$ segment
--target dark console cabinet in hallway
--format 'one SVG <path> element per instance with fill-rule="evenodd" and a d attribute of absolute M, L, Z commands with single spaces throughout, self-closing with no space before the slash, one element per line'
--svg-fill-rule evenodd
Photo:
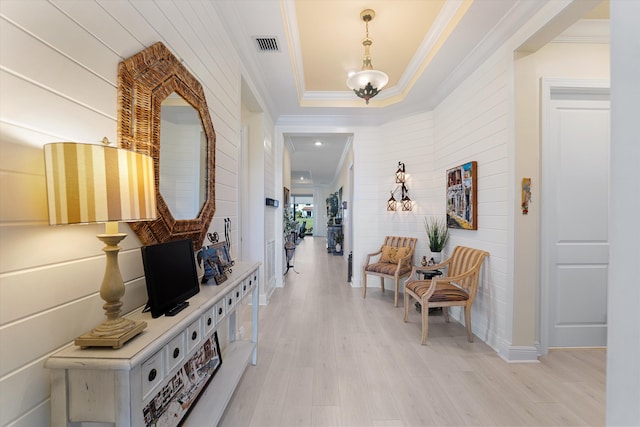
<path fill-rule="evenodd" d="M 327 253 L 333 253 L 340 256 L 343 252 L 342 243 L 343 245 L 343 236 L 342 225 L 341 224 L 337 225 L 327 225 Z M 337 248 L 336 245 L 340 245 Z"/>

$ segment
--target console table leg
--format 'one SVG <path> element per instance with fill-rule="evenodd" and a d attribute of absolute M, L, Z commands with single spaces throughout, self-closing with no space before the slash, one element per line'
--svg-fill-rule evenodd
<path fill-rule="evenodd" d="M 229 339 L 230 343 L 236 341 L 236 333 L 237 329 L 236 318 L 236 310 L 230 314 L 229 321 Z"/>
<path fill-rule="evenodd" d="M 256 285 L 252 293 L 252 334 L 251 338 L 252 342 L 256 343 L 252 356 L 252 366 L 257 364 L 258 335 L 259 307 L 259 284 Z"/>
<path fill-rule="evenodd" d="M 54 427 L 67 427 L 67 406 L 68 406 L 66 390 L 66 370 L 62 369 L 52 369 L 50 372 L 51 396 L 50 400 L 51 410 L 51 425 Z"/>

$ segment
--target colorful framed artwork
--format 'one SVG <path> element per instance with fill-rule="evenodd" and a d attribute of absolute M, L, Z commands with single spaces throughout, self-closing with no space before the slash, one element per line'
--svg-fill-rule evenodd
<path fill-rule="evenodd" d="M 522 196 L 521 207 L 523 215 L 527 215 L 529 210 L 529 204 L 531 200 L 531 178 L 522 178 Z"/>
<path fill-rule="evenodd" d="M 447 227 L 457 229 L 477 230 L 477 161 L 472 161 L 446 171 L 447 215 Z"/>

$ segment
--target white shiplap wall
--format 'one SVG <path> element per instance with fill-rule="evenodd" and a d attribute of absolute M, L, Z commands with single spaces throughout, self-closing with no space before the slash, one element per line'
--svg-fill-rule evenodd
<path fill-rule="evenodd" d="M 354 269 L 353 284 L 360 284 L 362 280 L 361 266 L 365 263 L 366 254 L 374 252 L 380 248 L 385 236 L 392 235 L 418 238 L 418 245 L 414 260 L 418 260 L 427 253 L 426 240 L 423 224 L 423 217 L 438 214 L 444 214 L 444 194 L 441 202 L 437 201 L 436 188 L 437 182 L 433 180 L 434 159 L 433 118 L 432 113 L 423 113 L 392 122 L 374 129 L 358 129 L 354 135 L 354 182 L 356 190 L 354 196 L 353 211 L 355 237 L 354 246 Z M 409 195 L 414 202 L 413 210 L 409 212 L 398 211 L 389 212 L 385 209 L 392 190 L 396 189 L 395 176 L 399 161 L 405 162 Z M 379 286 L 377 280 L 368 280 L 368 286 Z M 400 191 L 394 195 L 398 199 Z"/>
<path fill-rule="evenodd" d="M 509 258 L 509 231 L 511 165 L 508 155 L 510 117 L 511 78 L 510 57 L 503 48 L 489 58 L 434 110 L 435 158 L 438 172 L 442 178 L 439 187 L 444 198 L 445 170 L 473 160 L 478 161 L 478 230 L 452 230 L 449 245 L 449 251 L 457 245 L 469 246 L 488 251 L 490 256 L 484 265 L 480 286 L 472 312 L 473 332 L 497 350 L 505 336 L 505 318 L 507 307 L 507 263 L 514 261 Z"/>
<path fill-rule="evenodd" d="M 275 267 L 276 229 L 276 221 L 279 221 L 280 215 L 276 214 L 280 211 L 275 208 L 270 206 L 266 206 L 266 201 L 262 200 L 263 203 L 265 227 L 264 238 L 264 244 L 265 252 L 264 256 L 265 264 L 264 268 L 267 273 L 264 277 L 265 289 L 265 293 L 267 297 L 271 295 L 275 289 L 276 285 Z M 275 160 L 276 152 L 273 139 L 265 135 L 264 145 L 264 190 L 265 198 L 268 197 L 281 201 L 280 190 L 276 191 L 275 186 Z"/>
<path fill-rule="evenodd" d="M 212 3 L 199 1 L 131 2 L 119 1 L 1 1 L 0 9 L 0 296 L 0 425 L 49 426 L 49 376 L 43 365 L 47 356 L 102 320 L 102 302 L 97 293 L 104 270 L 104 254 L 95 235 L 104 231 L 100 225 L 48 227 L 41 145 L 54 141 L 73 141 L 97 143 L 105 136 L 115 143 L 117 122 L 116 99 L 118 62 L 161 40 L 202 83 L 217 137 L 216 166 L 216 215 L 210 228 L 221 233 L 224 229 L 223 218 L 230 217 L 236 223 L 236 169 L 239 138 L 240 92 L 240 64 Z M 130 235 L 122 243 L 120 265 L 127 287 L 124 310 L 129 311 L 145 303 L 146 295 L 138 238 L 124 224 L 120 228 Z"/>

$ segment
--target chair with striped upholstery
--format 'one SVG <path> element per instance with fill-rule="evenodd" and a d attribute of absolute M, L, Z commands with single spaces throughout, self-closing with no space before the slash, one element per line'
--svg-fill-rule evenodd
<path fill-rule="evenodd" d="M 436 307 L 442 307 L 443 314 L 446 322 L 449 322 L 448 306 L 464 306 L 468 342 L 474 341 L 471 326 L 471 307 L 476 295 L 481 267 L 485 258 L 490 254 L 481 250 L 460 246 L 456 246 L 451 257 L 439 264 L 427 267 L 413 267 L 410 275 L 405 284 L 404 301 L 404 322 L 408 321 L 410 297 L 414 298 L 421 306 L 422 328 L 422 345 L 426 344 L 428 332 L 428 324 L 429 308 Z M 434 270 L 447 268 L 447 276 L 436 276 L 429 280 L 420 280 L 416 274 L 430 270 Z"/>
<path fill-rule="evenodd" d="M 382 293 L 384 290 L 384 282 L 385 278 L 393 279 L 395 287 L 394 306 L 398 306 L 399 283 L 400 279 L 408 276 L 411 272 L 413 261 L 413 256 L 417 240 L 417 238 L 402 237 L 394 236 L 386 236 L 384 242 L 379 251 L 367 255 L 366 261 L 363 267 L 363 298 L 366 298 L 367 284 L 367 275 L 374 275 L 380 277 Z M 372 261 L 372 257 L 376 257 L 381 255 L 376 261 Z"/>

